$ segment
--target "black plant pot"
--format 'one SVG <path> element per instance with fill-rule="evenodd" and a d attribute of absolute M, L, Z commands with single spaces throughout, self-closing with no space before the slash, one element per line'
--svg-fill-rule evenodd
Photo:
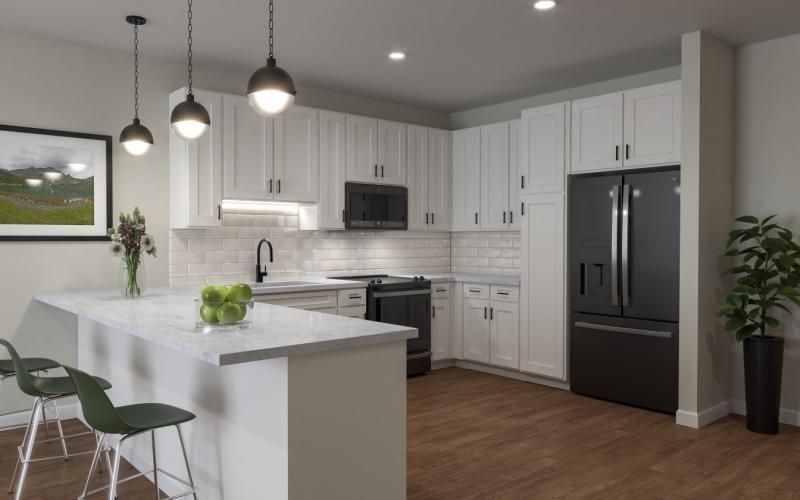
<path fill-rule="evenodd" d="M 745 384 L 747 420 L 747 429 L 753 432 L 765 434 L 777 434 L 779 429 L 779 418 L 781 394 L 783 356 L 784 350 L 784 339 L 779 337 L 765 336 L 752 336 L 745 339 L 743 348 L 744 354 Z"/>

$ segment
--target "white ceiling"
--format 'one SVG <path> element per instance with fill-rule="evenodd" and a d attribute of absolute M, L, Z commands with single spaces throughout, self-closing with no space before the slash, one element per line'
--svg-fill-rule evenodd
<path fill-rule="evenodd" d="M 423 106 L 444 111 L 453 111 L 680 64 L 680 34 L 703 29 L 737 45 L 800 32 L 800 0 L 562 0 L 554 10 L 542 13 L 531 8 L 532 0 L 276 0 L 276 54 L 279 64 L 290 72 L 297 83 Z M 150 22 L 142 31 L 142 53 L 146 55 L 178 60 L 185 58 L 185 2 L 176 0 L 20 0 L 2 2 L 0 27 L 130 51 L 132 34 L 123 17 L 130 13 L 146 16 Z M 194 0 L 194 50 L 197 64 L 248 72 L 264 63 L 265 0 Z M 401 63 L 388 62 L 387 53 L 393 49 L 405 50 L 409 57 Z"/>

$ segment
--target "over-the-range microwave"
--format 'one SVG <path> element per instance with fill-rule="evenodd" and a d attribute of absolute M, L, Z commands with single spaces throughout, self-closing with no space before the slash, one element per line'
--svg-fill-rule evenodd
<path fill-rule="evenodd" d="M 383 185 L 347 182 L 345 186 L 345 225 L 346 229 L 363 230 L 406 230 L 408 226 L 408 197 L 407 188 L 400 186 Z"/>

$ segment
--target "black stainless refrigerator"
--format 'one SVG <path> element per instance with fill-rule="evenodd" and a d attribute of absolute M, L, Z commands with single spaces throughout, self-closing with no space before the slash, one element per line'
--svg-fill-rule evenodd
<path fill-rule="evenodd" d="M 675 168 L 606 175 L 575 176 L 571 178 L 569 202 L 569 245 L 571 318 L 570 325 L 570 386 L 577 393 L 673 414 L 678 408 L 678 359 L 680 172 Z"/>

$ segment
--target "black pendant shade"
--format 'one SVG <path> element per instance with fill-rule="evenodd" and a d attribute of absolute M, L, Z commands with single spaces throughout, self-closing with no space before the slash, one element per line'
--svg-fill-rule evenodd
<path fill-rule="evenodd" d="M 274 54 L 274 7 L 273 0 L 268 0 L 268 34 L 267 38 L 268 52 L 266 65 L 258 69 L 251 77 L 248 82 L 247 93 L 251 106 L 258 112 L 266 116 L 273 116 L 281 113 L 293 104 L 297 93 L 291 76 L 283 69 L 277 66 Z"/>
<path fill-rule="evenodd" d="M 210 117 L 206 109 L 200 104 L 196 102 L 193 94 L 188 94 L 186 100 L 177 105 L 172 111 L 170 120 L 173 125 L 183 122 L 197 122 L 206 126 L 210 126 Z"/>
<path fill-rule="evenodd" d="M 257 70 L 249 79 L 247 90 L 247 95 L 266 90 L 274 90 L 293 95 L 297 93 L 292 79 L 288 72 L 277 66 L 275 58 L 272 57 L 267 60 L 267 65 Z"/>
<path fill-rule="evenodd" d="M 187 55 L 188 63 L 188 86 L 186 100 L 175 106 L 171 113 L 170 122 L 173 129 L 181 138 L 188 140 L 192 140 L 197 138 L 204 134 L 206 130 L 210 127 L 211 121 L 209 113 L 202 104 L 196 102 L 192 90 L 192 54 L 192 45 L 193 41 L 192 36 L 192 0 L 188 0 L 188 11 L 187 15 L 188 21 L 188 51 Z"/>
<path fill-rule="evenodd" d="M 123 147 L 131 154 L 135 156 L 139 156 L 145 154 L 153 144 L 154 140 L 152 134 L 145 126 L 141 124 L 139 117 L 139 36 L 138 38 L 139 27 L 145 25 L 147 21 L 144 17 L 133 15 L 126 16 L 126 22 L 133 26 L 134 34 L 134 116 L 133 123 L 125 127 L 120 135 L 119 140 Z"/>
<path fill-rule="evenodd" d="M 129 141 L 140 141 L 149 144 L 153 144 L 153 138 L 152 134 L 147 127 L 141 125 L 139 118 L 134 118 L 133 123 L 125 127 L 121 133 L 119 139 L 122 144 Z"/>

